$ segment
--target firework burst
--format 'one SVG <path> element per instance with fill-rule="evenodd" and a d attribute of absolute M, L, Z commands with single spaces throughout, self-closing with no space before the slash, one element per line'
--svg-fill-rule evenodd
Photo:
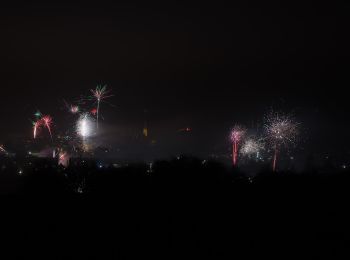
<path fill-rule="evenodd" d="M 96 116 L 97 112 L 97 110 L 98 109 L 94 108 L 89 112 L 94 116 Z"/>
<path fill-rule="evenodd" d="M 48 129 L 51 139 L 52 139 L 52 133 L 51 128 L 53 121 L 51 116 L 47 115 L 46 115 L 44 116 L 43 116 L 41 120 L 42 120 L 43 125 Z"/>
<path fill-rule="evenodd" d="M 71 105 L 70 110 L 70 111 L 72 114 L 76 114 L 80 111 L 79 106 L 77 106 Z"/>
<path fill-rule="evenodd" d="M 109 95 L 109 91 L 107 91 L 107 86 L 97 86 L 95 90 L 91 89 L 93 96 L 97 103 L 96 114 L 96 122 L 97 130 L 99 127 L 99 122 L 100 104 L 101 102 L 106 99 L 113 96 L 114 95 Z"/>
<path fill-rule="evenodd" d="M 84 139 L 92 135 L 92 125 L 93 121 L 92 120 L 87 113 L 81 115 L 76 125 L 77 132 L 79 136 L 80 136 Z"/>
<path fill-rule="evenodd" d="M 267 141 L 274 151 L 273 162 L 273 171 L 276 171 L 276 167 L 279 150 L 283 147 L 287 148 L 291 145 L 295 145 L 299 134 L 299 123 L 295 121 L 290 115 L 280 113 L 272 111 L 266 116 L 265 121 L 266 121 L 265 125 L 266 137 Z"/>
<path fill-rule="evenodd" d="M 239 146 L 243 139 L 245 135 L 246 131 L 244 128 L 238 125 L 237 125 L 231 130 L 230 137 L 231 141 L 233 145 L 232 157 L 233 161 L 233 165 L 236 166 L 237 164 L 239 148 Z"/>
<path fill-rule="evenodd" d="M 43 116 L 39 111 L 35 113 L 35 115 L 37 118 L 37 120 L 33 122 L 33 135 L 34 139 L 36 139 L 40 130 L 42 127 L 46 127 L 48 130 L 52 141 L 52 133 L 51 129 L 53 121 L 51 116 L 47 115 Z"/>
<path fill-rule="evenodd" d="M 249 137 L 251 138 L 247 138 L 243 144 L 241 149 L 240 152 L 243 156 L 249 157 L 256 156 L 258 157 L 259 153 L 264 149 L 264 145 L 262 141 L 255 138 Z"/>
<path fill-rule="evenodd" d="M 70 104 L 65 100 L 63 100 L 64 103 L 67 110 L 68 111 L 73 114 L 76 114 L 80 112 L 80 107 L 77 105 Z"/>

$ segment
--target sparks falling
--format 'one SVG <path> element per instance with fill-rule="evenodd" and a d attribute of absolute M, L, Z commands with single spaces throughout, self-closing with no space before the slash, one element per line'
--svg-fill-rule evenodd
<path fill-rule="evenodd" d="M 239 146 L 246 132 L 246 130 L 242 127 L 238 125 L 237 125 L 231 130 L 230 137 L 231 141 L 233 145 L 232 153 L 233 165 L 236 166 L 237 166 L 238 154 L 239 150 Z"/>
<path fill-rule="evenodd" d="M 65 100 L 63 100 L 64 103 L 67 110 L 68 111 L 73 114 L 76 114 L 80 112 L 80 107 L 76 105 L 70 104 Z"/>
<path fill-rule="evenodd" d="M 52 133 L 51 128 L 53 121 L 52 122 L 52 117 L 48 115 L 46 115 L 41 118 L 43 119 L 41 119 L 44 125 L 48 130 L 51 138 L 52 140 Z"/>
<path fill-rule="evenodd" d="M 108 95 L 107 86 L 97 86 L 95 90 L 91 89 L 93 96 L 96 100 L 97 104 L 96 113 L 96 122 L 97 130 L 99 127 L 99 121 L 100 105 L 101 101 L 108 98 L 114 96 L 112 95 Z"/>
<path fill-rule="evenodd" d="M 34 139 L 36 139 L 39 131 L 40 131 L 41 127 L 46 127 L 48 130 L 52 141 L 52 133 L 51 129 L 53 121 L 51 116 L 47 115 L 43 116 L 39 111 L 35 113 L 35 115 L 38 119 L 37 120 L 33 122 L 33 135 Z"/>
<path fill-rule="evenodd" d="M 265 125 L 265 129 L 267 136 L 267 140 L 270 146 L 274 150 L 273 162 L 273 166 L 272 164 L 273 171 L 276 171 L 277 159 L 280 148 L 285 147 L 287 148 L 291 145 L 296 143 L 297 138 L 299 134 L 299 123 L 295 122 L 291 116 L 272 111 L 266 116 L 265 121 L 266 121 Z"/>

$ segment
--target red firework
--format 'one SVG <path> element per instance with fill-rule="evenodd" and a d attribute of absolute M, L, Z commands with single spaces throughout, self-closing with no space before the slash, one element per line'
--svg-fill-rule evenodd
<path fill-rule="evenodd" d="M 43 119 L 41 119 L 44 125 L 48 130 L 51 138 L 52 140 L 52 135 L 51 128 L 53 121 L 52 122 L 52 117 L 48 115 L 46 115 L 41 118 Z"/>
<path fill-rule="evenodd" d="M 244 137 L 246 130 L 242 127 L 238 125 L 237 125 L 231 130 L 230 137 L 231 141 L 233 145 L 232 158 L 234 167 L 235 166 L 237 166 L 238 156 L 239 149 L 239 145 Z"/>
<path fill-rule="evenodd" d="M 97 110 L 98 109 L 94 108 L 91 110 L 91 114 L 95 116 L 96 116 L 97 112 Z"/>

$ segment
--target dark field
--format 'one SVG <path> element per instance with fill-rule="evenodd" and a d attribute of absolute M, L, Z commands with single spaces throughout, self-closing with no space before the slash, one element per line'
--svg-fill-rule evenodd
<path fill-rule="evenodd" d="M 271 173 L 267 171 L 260 172 L 255 178 L 249 177 L 235 169 L 229 169 L 216 162 L 208 162 L 204 164 L 199 160 L 191 158 L 184 158 L 179 160 L 158 162 L 154 163 L 152 168 L 145 164 L 130 165 L 116 169 L 109 168 L 99 169 L 88 163 L 84 166 L 77 166 L 66 169 L 53 167 L 46 161 L 38 162 L 34 168 L 20 176 L 9 168 L 3 169 L 0 175 L 1 195 L 1 235 L 4 240 L 1 244 L 2 253 L 6 253 L 13 258 L 43 257 L 47 259 L 76 259 L 91 257 L 97 259 L 106 259 L 122 257 L 143 257 L 178 258 L 226 257 L 243 259 L 264 257 L 280 259 L 317 259 L 322 256 L 331 259 L 342 256 L 347 252 L 349 228 L 349 194 L 350 172 L 311 173 L 295 174 L 291 172 Z"/>

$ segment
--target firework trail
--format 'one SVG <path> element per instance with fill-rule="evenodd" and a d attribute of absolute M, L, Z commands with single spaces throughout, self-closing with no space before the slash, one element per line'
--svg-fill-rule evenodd
<path fill-rule="evenodd" d="M 34 139 L 36 139 L 38 132 L 42 125 L 42 121 L 40 120 L 35 121 L 37 122 L 33 122 L 33 135 Z"/>
<path fill-rule="evenodd" d="M 246 130 L 242 127 L 238 125 L 237 125 L 231 130 L 230 137 L 231 141 L 233 145 L 232 157 L 234 166 L 237 166 L 238 153 L 239 149 L 239 145 L 244 137 Z"/>
<path fill-rule="evenodd" d="M 41 119 L 44 125 L 48 130 L 52 141 L 53 138 L 52 137 L 51 127 L 52 125 L 52 117 L 48 115 L 46 115 L 41 118 L 43 119 Z"/>
<path fill-rule="evenodd" d="M 99 122 L 100 104 L 102 100 L 103 102 L 103 100 L 113 96 L 114 95 L 108 95 L 109 91 L 107 91 L 107 86 L 97 86 L 95 90 L 91 89 L 93 96 L 96 100 L 97 104 L 96 112 L 96 116 L 97 122 L 96 120 L 97 130 L 99 127 Z"/>
<path fill-rule="evenodd" d="M 277 159 L 280 148 L 289 146 L 296 143 L 297 138 L 299 134 L 299 123 L 294 121 L 292 117 L 289 115 L 271 111 L 265 118 L 266 123 L 265 124 L 265 129 L 267 136 L 267 140 L 274 152 L 273 161 L 272 167 L 274 172 L 276 171 Z"/>
<path fill-rule="evenodd" d="M 52 117 L 48 115 L 43 116 L 39 111 L 35 113 L 35 115 L 38 119 L 37 120 L 33 122 L 33 136 L 35 140 L 37 136 L 39 131 L 43 126 L 47 128 L 49 132 L 51 139 L 53 141 L 51 128 L 52 124 Z"/>

